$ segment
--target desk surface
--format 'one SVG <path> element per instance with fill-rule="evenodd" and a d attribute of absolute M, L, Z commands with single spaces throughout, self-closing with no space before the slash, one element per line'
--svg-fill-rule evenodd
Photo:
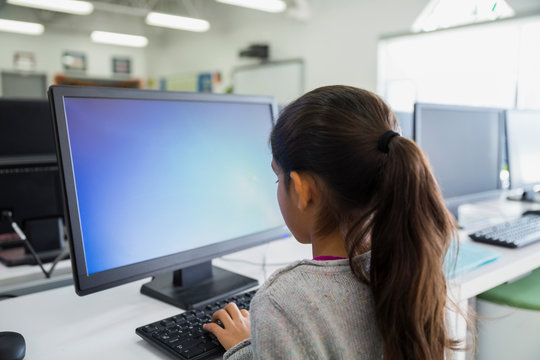
<path fill-rule="evenodd" d="M 6 300 L 0 302 L 0 331 L 7 330 L 21 332 L 27 341 L 27 359 L 169 359 L 169 357 L 153 347 L 135 334 L 135 328 L 181 312 L 180 309 L 141 294 L 140 287 L 149 278 L 83 297 L 77 296 L 71 286 L 51 290 Z M 483 245 L 501 252 L 502 256 L 499 260 L 454 279 L 450 290 L 462 300 L 476 295 L 488 289 L 522 275 L 540 266 L 540 242 L 521 249 L 508 249 Z M 309 246 L 299 244 L 289 238 L 230 255 L 214 261 L 215 265 L 251 276 L 262 282 L 275 269 L 294 260 L 311 257 L 311 250 Z M 507 208 L 504 217 L 520 216 L 522 208 L 517 208 L 511 211 Z M 460 231 L 461 241 L 467 241 L 466 234 L 470 231 Z M 268 262 L 265 269 L 262 265 L 264 259 Z"/>
<path fill-rule="evenodd" d="M 50 278 L 46 278 L 38 266 L 30 265 L 23 265 L 11 267 L 7 267 L 0 263 L 0 298 L 14 295 L 18 296 L 28 294 L 33 292 L 42 291 L 59 287 L 73 284 L 70 260 L 63 260 L 57 264 Z M 45 263 L 44 267 L 48 272 L 51 267 L 51 263 Z"/>
<path fill-rule="evenodd" d="M 167 355 L 159 351 L 135 334 L 135 328 L 180 313 L 180 309 L 149 297 L 140 293 L 140 286 L 151 279 L 145 279 L 83 297 L 77 296 L 72 286 L 65 287 L 0 301 L 0 331 L 17 331 L 23 335 L 27 343 L 27 359 L 79 359 L 171 359 Z M 299 244 L 289 238 L 236 253 L 214 261 L 214 265 L 239 272 L 257 279 L 262 283 L 274 270 L 286 264 L 298 259 L 311 257 L 311 247 Z M 262 263 L 265 256 L 269 261 L 264 269 Z"/>

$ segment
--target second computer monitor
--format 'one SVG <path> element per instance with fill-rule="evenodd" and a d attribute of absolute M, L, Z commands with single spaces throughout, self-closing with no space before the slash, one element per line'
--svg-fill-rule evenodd
<path fill-rule="evenodd" d="M 510 184 L 513 189 L 523 189 L 523 200 L 534 200 L 535 196 L 534 187 L 540 183 L 540 110 L 507 110 L 506 115 L 507 147 L 508 153 L 508 161 L 510 176 Z"/>
<path fill-rule="evenodd" d="M 39 255 L 42 261 L 51 261 L 60 253 L 63 242 L 62 220 L 63 213 L 61 189 L 56 154 L 56 146 L 49 104 L 46 100 L 0 98 L 0 209 L 11 212 L 12 220 L 20 226 Z M 34 261 L 23 247 L 22 243 L 12 242 L 9 246 L 20 248 L 0 252 L 0 261 L 9 266 L 29 264 Z M 17 239 L 9 222 L 0 220 L 0 234 L 5 239 Z M 1 242 L 7 247 L 8 242 Z"/>
<path fill-rule="evenodd" d="M 502 165 L 502 145 L 504 125 L 503 111 L 499 109 L 448 105 L 428 104 L 417 103 L 415 107 L 415 122 L 414 126 L 415 140 L 426 155 L 429 161 L 447 203 L 453 207 L 457 204 L 495 196 L 500 186 L 500 173 Z M 455 213 L 455 209 L 450 209 Z"/>
<path fill-rule="evenodd" d="M 398 120 L 401 130 L 401 136 L 403 136 L 410 139 L 413 139 L 413 113 L 407 112 L 396 111 L 394 112 Z"/>

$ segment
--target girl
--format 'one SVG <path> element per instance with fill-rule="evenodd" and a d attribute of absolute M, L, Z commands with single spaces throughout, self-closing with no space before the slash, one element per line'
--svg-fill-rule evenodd
<path fill-rule="evenodd" d="M 445 309 L 448 302 L 442 264 L 455 228 L 426 159 L 416 144 L 395 132 L 399 127 L 395 115 L 379 97 L 368 91 L 346 86 L 328 86 L 311 91 L 298 99 L 284 109 L 271 135 L 273 158 L 272 166 L 278 178 L 277 197 L 284 220 L 297 241 L 311 245 L 314 259 L 297 262 L 275 273 L 258 291 L 251 304 L 251 312 L 240 310 L 232 303 L 215 313 L 211 323 L 204 325 L 205 329 L 215 334 L 226 349 L 225 359 L 302 359 L 443 359 L 448 351 L 457 349 L 458 343 L 450 338 L 445 325 Z M 220 320 L 223 328 L 215 323 Z"/>

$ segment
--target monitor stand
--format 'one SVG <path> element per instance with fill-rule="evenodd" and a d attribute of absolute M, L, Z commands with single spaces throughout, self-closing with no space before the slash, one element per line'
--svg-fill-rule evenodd
<path fill-rule="evenodd" d="M 141 288 L 141 293 L 168 303 L 183 309 L 199 308 L 207 304 L 225 297 L 231 296 L 241 291 L 254 287 L 258 285 L 258 281 L 248 277 L 213 266 L 211 260 L 194 266 L 183 268 L 174 272 L 156 276 L 148 283 L 144 284 Z"/>

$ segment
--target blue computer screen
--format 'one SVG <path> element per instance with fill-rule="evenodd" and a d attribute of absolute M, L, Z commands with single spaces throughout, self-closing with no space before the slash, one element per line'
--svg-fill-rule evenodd
<path fill-rule="evenodd" d="M 91 274 L 140 262 L 282 226 L 283 222 L 276 199 L 276 179 L 270 167 L 272 157 L 268 142 L 272 126 L 272 116 L 268 104 L 215 102 L 138 100 L 65 97 L 64 102 L 87 271 Z"/>

